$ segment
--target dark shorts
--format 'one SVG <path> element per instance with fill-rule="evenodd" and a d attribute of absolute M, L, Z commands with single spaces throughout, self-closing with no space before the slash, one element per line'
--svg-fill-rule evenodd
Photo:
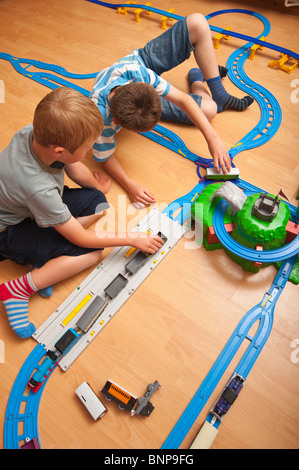
<path fill-rule="evenodd" d="M 159 75 L 179 65 L 189 58 L 194 48 L 190 40 L 187 24 L 187 18 L 178 21 L 170 28 L 162 34 L 147 43 L 144 48 L 139 49 L 139 54 L 147 67 Z M 193 124 L 182 110 L 161 96 L 162 111 L 161 118 L 163 120 L 188 123 Z M 191 94 L 189 95 L 195 100 L 199 107 L 201 107 L 202 96 Z"/>
<path fill-rule="evenodd" d="M 27 218 L 17 225 L 8 227 L 5 231 L 0 232 L 0 260 L 9 259 L 19 264 L 24 265 L 30 264 L 38 268 L 42 266 L 49 260 L 62 256 L 78 256 L 100 249 L 98 248 L 84 248 L 74 245 L 58 233 L 53 227 L 45 228 L 39 227 L 34 220 Z M 105 195 L 101 192 L 93 188 L 69 188 L 65 185 L 62 200 L 67 205 L 74 218 L 88 216 L 108 208 L 109 207 Z"/>

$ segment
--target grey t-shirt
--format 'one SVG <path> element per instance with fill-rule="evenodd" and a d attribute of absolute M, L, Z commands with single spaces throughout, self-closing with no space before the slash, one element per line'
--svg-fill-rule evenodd
<path fill-rule="evenodd" d="M 64 170 L 50 167 L 44 164 L 39 158 L 32 146 L 32 139 L 33 127 L 31 123 L 16 133 L 9 144 L 0 154 L 0 232 L 10 225 L 15 225 L 28 217 L 36 220 L 37 224 L 42 227 L 46 227 L 60 224 L 66 222 L 71 216 L 69 209 L 62 201 L 62 196 L 64 184 Z"/>

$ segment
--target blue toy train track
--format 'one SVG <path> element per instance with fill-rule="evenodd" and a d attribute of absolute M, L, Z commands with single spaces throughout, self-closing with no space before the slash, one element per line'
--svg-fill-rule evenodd
<path fill-rule="evenodd" d="M 27 384 L 34 370 L 39 362 L 44 356 L 46 352 L 44 347 L 38 344 L 33 350 L 24 363 L 15 381 L 10 394 L 6 410 L 4 428 L 4 449 L 20 449 L 20 441 L 30 440 L 36 437 L 39 442 L 38 429 L 38 411 L 41 397 L 46 381 L 35 395 L 32 391 L 27 392 Z M 20 423 L 22 424 L 23 431 L 21 434 L 19 430 L 21 428 Z"/>
<path fill-rule="evenodd" d="M 241 320 L 201 385 L 191 400 L 164 443 L 161 449 L 177 449 L 181 444 L 184 439 L 213 392 L 237 352 L 246 338 L 250 340 L 250 344 L 241 359 L 235 370 L 239 375 L 246 379 L 263 348 L 269 336 L 272 329 L 275 305 L 287 282 L 295 262 L 296 256 L 283 262 L 279 271 L 270 289 L 264 296 L 261 302 L 247 312 Z M 260 322 L 254 337 L 247 336 L 253 325 L 258 322 Z M 213 426 L 217 428 L 222 423 L 219 419 Z M 209 414 L 207 421 L 212 422 L 213 415 Z"/>
<path fill-rule="evenodd" d="M 295 59 L 299 61 L 299 54 L 293 51 L 271 43 L 243 34 L 236 32 L 230 30 L 228 31 L 223 28 L 213 26 L 209 26 L 211 30 L 223 34 L 228 34 L 232 37 L 234 37 L 247 42 L 252 42 L 261 46 L 289 55 Z M 126 8 L 142 9 L 147 11 L 151 11 L 160 15 L 166 16 L 173 19 L 179 20 L 183 18 L 183 16 L 172 13 L 162 10 L 143 4 L 131 4 L 125 3 L 115 4 L 101 1 L 97 0 L 87 0 L 87 1 L 106 7 L 113 9 L 117 9 L 121 7 Z M 249 10 L 241 9 L 226 9 L 207 15 L 207 19 L 220 14 L 231 13 L 235 13 L 235 12 L 248 14 L 252 16 L 259 16 L 259 14 Z"/>
<path fill-rule="evenodd" d="M 0 59 L 6 60 L 10 62 L 17 72 L 51 89 L 55 89 L 61 86 L 72 87 L 84 95 L 89 97 L 90 91 L 72 83 L 61 77 L 66 77 L 72 79 L 87 79 L 94 78 L 98 73 L 84 74 L 76 74 L 69 72 L 62 67 L 54 64 L 49 64 L 44 62 L 31 59 L 21 58 L 2 52 L 0 52 Z M 29 69 L 31 66 L 39 69 L 48 70 L 48 72 L 37 72 Z"/>
<path fill-rule="evenodd" d="M 229 154 L 232 160 L 239 152 L 246 150 L 262 145 L 275 135 L 281 124 L 281 109 L 277 100 L 266 88 L 255 82 L 244 72 L 244 64 L 248 57 L 253 43 L 251 42 L 236 50 L 229 58 L 226 65 L 228 69 L 228 75 L 231 80 L 236 86 L 244 91 L 255 99 L 261 108 L 261 115 L 260 120 L 255 127 L 229 150 Z M 204 168 L 213 166 L 213 160 L 200 157 L 188 149 L 182 140 L 171 131 L 157 124 L 153 131 L 143 133 L 144 136 L 195 162 L 198 166 Z M 207 19 L 226 13 L 242 13 L 257 17 L 262 23 L 264 28 L 259 37 L 267 36 L 270 32 L 271 26 L 268 20 L 261 15 L 247 10 L 237 9 L 230 10 L 222 10 L 206 16 Z"/>

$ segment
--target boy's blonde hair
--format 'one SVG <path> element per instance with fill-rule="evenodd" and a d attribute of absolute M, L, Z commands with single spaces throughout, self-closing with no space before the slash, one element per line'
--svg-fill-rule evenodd
<path fill-rule="evenodd" d="M 45 96 L 37 106 L 34 114 L 33 125 L 33 131 L 35 140 L 41 145 L 45 147 L 52 145 L 62 146 L 72 154 L 82 145 L 94 141 L 102 133 L 103 127 L 103 118 L 96 104 L 87 97 L 72 88 L 62 87 L 54 90 Z"/>
<path fill-rule="evenodd" d="M 116 88 L 114 94 L 110 100 L 111 109 L 113 116 L 119 125 L 126 129 L 139 132 L 145 132 L 151 130 L 157 123 L 161 115 L 161 99 L 157 92 L 151 85 L 141 82 L 134 82 Z"/>

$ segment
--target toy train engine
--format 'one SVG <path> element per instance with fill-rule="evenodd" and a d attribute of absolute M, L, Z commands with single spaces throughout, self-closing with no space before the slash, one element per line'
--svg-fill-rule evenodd
<path fill-rule="evenodd" d="M 58 362 L 59 361 L 59 357 L 53 351 L 49 350 L 48 350 L 45 358 L 41 365 L 38 366 L 37 369 L 31 378 L 28 383 L 28 387 L 31 388 L 34 393 L 36 393 Z"/>
<path fill-rule="evenodd" d="M 232 378 L 226 386 L 216 404 L 212 407 L 211 412 L 215 417 L 221 421 L 228 411 L 238 396 L 246 382 L 246 380 L 242 377 L 239 374 L 235 373 Z"/>
<path fill-rule="evenodd" d="M 64 335 L 54 344 L 55 352 L 51 350 L 48 350 L 44 359 L 42 363 L 37 366 L 36 370 L 27 384 L 35 394 L 39 389 L 56 366 L 60 360 L 62 355 L 65 355 L 74 345 L 81 337 L 73 328 L 69 328 Z"/>

